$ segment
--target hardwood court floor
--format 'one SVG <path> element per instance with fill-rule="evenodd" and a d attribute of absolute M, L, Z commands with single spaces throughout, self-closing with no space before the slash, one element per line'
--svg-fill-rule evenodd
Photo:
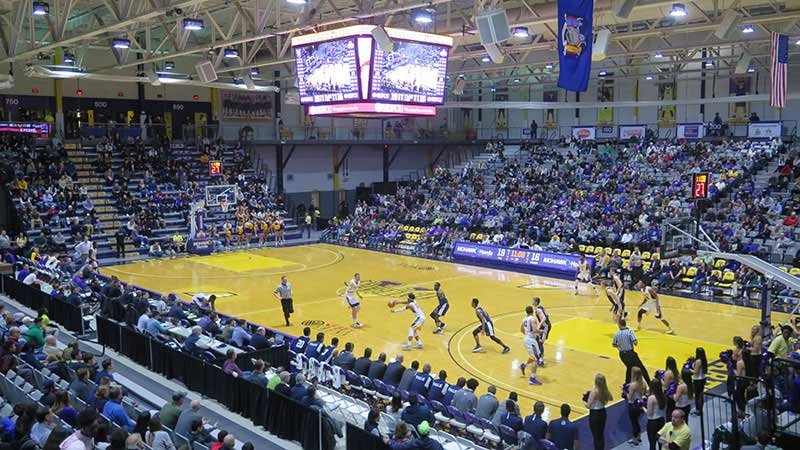
<path fill-rule="evenodd" d="M 434 374 L 444 368 L 453 384 L 460 375 L 480 380 L 479 397 L 490 383 L 496 385 L 501 402 L 512 389 L 519 393 L 523 416 L 531 413 L 533 401 L 542 400 L 556 417 L 560 403 L 569 403 L 578 416 L 587 413 L 580 396 L 592 386 L 595 373 L 605 373 L 615 400 L 619 398 L 625 370 L 610 342 L 615 331 L 607 301 L 585 288 L 577 297 L 572 294 L 572 281 L 322 244 L 291 247 L 242 250 L 212 255 L 141 261 L 102 269 L 103 273 L 161 292 L 174 292 L 187 302 L 195 292 L 215 293 L 219 311 L 297 335 L 305 325 L 326 333 L 326 342 L 339 335 L 341 349 L 348 340 L 355 344 L 358 357 L 366 346 L 373 347 L 373 357 L 384 351 L 390 358 L 403 352 L 407 367 L 413 359 L 432 364 Z M 677 332 L 674 336 L 666 335 L 660 321 L 646 316 L 639 335 L 639 353 L 652 375 L 671 354 L 682 364 L 698 346 L 704 346 L 711 361 L 729 346 L 733 335 L 749 336 L 750 327 L 760 320 L 758 310 L 662 295 L 663 314 Z M 527 357 L 518 328 L 532 296 L 541 297 L 554 325 L 545 349 L 547 366 L 538 370 L 543 386 L 529 386 L 517 367 Z M 433 335 L 433 321 L 428 317 L 423 329 L 424 350 L 401 351 L 413 316 L 408 312 L 391 314 L 386 302 L 413 291 L 426 315 L 437 304 L 432 286 L 438 280 L 451 303 L 444 335 Z M 492 317 L 499 337 L 511 347 L 511 353 L 501 356 L 500 347 L 483 337 L 484 353 L 471 354 L 474 343 L 471 332 L 478 323 L 469 301 L 476 296 Z M 345 283 L 356 272 L 362 273 L 362 329 L 351 329 L 349 311 L 341 296 Z M 271 294 L 284 273 L 293 287 L 295 311 L 290 328 L 284 326 L 279 302 Z M 642 294 L 628 291 L 626 297 L 633 319 L 628 321 L 635 327 L 635 312 Z M 717 383 L 724 380 L 724 370 L 718 363 L 710 372 Z"/>

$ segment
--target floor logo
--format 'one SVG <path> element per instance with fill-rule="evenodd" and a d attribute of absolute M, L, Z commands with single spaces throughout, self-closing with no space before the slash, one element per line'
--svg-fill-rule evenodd
<path fill-rule="evenodd" d="M 340 325 L 332 323 L 327 322 L 323 320 L 307 320 L 301 322 L 302 325 L 314 328 L 315 330 L 329 333 L 334 334 L 338 336 L 346 336 L 351 334 L 355 331 L 352 327 Z"/>
<path fill-rule="evenodd" d="M 423 271 L 429 271 L 438 270 L 437 266 L 430 265 L 426 265 L 411 263 L 401 262 L 397 265 L 404 267 L 410 268 Z"/>

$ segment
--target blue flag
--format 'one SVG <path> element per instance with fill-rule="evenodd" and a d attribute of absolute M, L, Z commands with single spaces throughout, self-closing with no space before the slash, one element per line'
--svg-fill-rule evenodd
<path fill-rule="evenodd" d="M 592 37 L 593 0 L 558 0 L 558 25 L 559 77 L 558 86 L 566 90 L 582 92 L 587 90 L 591 67 Z"/>

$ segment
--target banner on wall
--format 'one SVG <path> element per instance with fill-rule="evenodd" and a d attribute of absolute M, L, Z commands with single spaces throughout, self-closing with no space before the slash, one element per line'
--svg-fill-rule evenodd
<path fill-rule="evenodd" d="M 495 128 L 498 130 L 504 130 L 508 129 L 508 113 L 506 109 L 497 109 L 496 112 L 496 117 Z"/>
<path fill-rule="evenodd" d="M 615 127 L 610 125 L 603 125 L 605 126 L 600 126 L 596 128 L 596 138 L 615 138 L 616 136 L 615 131 Z"/>
<path fill-rule="evenodd" d="M 728 121 L 731 124 L 743 125 L 749 123 L 749 103 L 744 101 L 730 103 Z M 744 77 L 733 77 L 729 79 L 729 94 L 732 96 L 740 96 L 749 95 L 751 86 L 751 79 L 748 75 Z"/>
<path fill-rule="evenodd" d="M 705 135 L 705 128 L 704 124 L 700 123 L 685 123 L 683 124 L 677 124 L 676 129 L 676 136 L 678 139 L 695 140 L 702 139 Z"/>
<path fill-rule="evenodd" d="M 675 105 L 663 105 L 658 107 L 658 124 L 663 127 L 667 127 L 674 126 L 676 119 L 676 109 Z M 659 100 L 676 100 L 676 85 L 673 81 L 669 83 L 662 83 L 658 85 L 658 96 Z"/>
<path fill-rule="evenodd" d="M 236 92 L 234 91 L 221 91 L 222 107 L 222 117 L 228 119 L 238 119 L 255 120 L 272 121 L 273 117 L 273 102 L 274 94 L 269 93 Z"/>
<path fill-rule="evenodd" d="M 572 126 L 572 138 L 579 140 L 596 140 L 596 126 Z"/>
<path fill-rule="evenodd" d="M 619 131 L 619 140 L 629 140 L 633 138 L 641 139 L 645 137 L 646 131 L 646 125 L 621 125 L 618 127 Z"/>
<path fill-rule="evenodd" d="M 615 94 L 614 80 L 608 79 L 600 79 L 598 82 L 597 101 L 601 103 L 609 102 L 613 102 Z M 597 118 L 598 125 L 613 124 L 613 108 L 609 107 L 602 107 L 598 109 Z"/>
<path fill-rule="evenodd" d="M 559 74 L 558 87 L 567 90 L 581 92 L 587 90 L 590 76 L 592 49 L 593 10 L 594 10 L 593 0 L 558 0 L 558 32 Z"/>
<path fill-rule="evenodd" d="M 752 139 L 765 139 L 780 138 L 782 131 L 782 122 L 758 122 L 748 124 L 748 137 Z"/>
<path fill-rule="evenodd" d="M 551 108 L 545 109 L 544 124 L 545 129 L 557 129 L 558 126 L 557 121 L 556 110 Z M 553 90 L 551 91 L 543 91 L 543 102 L 552 103 L 556 103 L 558 100 L 558 91 Z"/>

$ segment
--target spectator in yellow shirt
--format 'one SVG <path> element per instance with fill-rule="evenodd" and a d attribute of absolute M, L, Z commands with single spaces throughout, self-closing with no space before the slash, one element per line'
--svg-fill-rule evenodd
<path fill-rule="evenodd" d="M 659 443 L 667 449 L 672 450 L 689 450 L 691 443 L 691 431 L 688 425 L 685 421 L 685 412 L 679 409 L 674 409 L 671 415 L 671 421 L 664 425 L 659 432 Z"/>
<path fill-rule="evenodd" d="M 772 354 L 777 358 L 786 358 L 791 350 L 791 346 L 789 342 L 793 332 L 792 327 L 788 325 L 781 326 L 781 334 L 773 339 L 768 348 L 768 352 Z"/>

